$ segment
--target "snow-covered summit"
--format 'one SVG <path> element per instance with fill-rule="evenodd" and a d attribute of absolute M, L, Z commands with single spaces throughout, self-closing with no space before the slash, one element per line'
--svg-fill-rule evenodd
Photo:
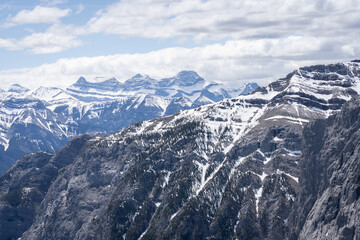
<path fill-rule="evenodd" d="M 80 77 L 75 83 L 68 88 L 66 90 L 75 92 L 82 91 L 88 92 L 92 91 L 107 92 L 107 91 L 111 92 L 115 92 L 119 91 L 122 86 L 122 84 L 115 78 L 110 78 L 110 79 L 99 82 L 91 82 L 87 81 L 84 77 Z"/>
<path fill-rule="evenodd" d="M 65 99 L 63 100 L 70 99 L 74 99 L 68 92 L 62 89 L 54 87 L 44 87 L 42 86 L 34 90 L 28 92 L 28 95 L 31 97 L 35 97 L 45 101 L 51 101 Z"/>
<path fill-rule="evenodd" d="M 136 74 L 136 75 L 129 79 L 124 82 L 124 91 L 134 91 L 142 89 L 152 89 L 157 87 L 157 80 L 151 78 L 147 75 L 144 76 L 140 74 Z"/>
<path fill-rule="evenodd" d="M 10 86 L 8 90 L 8 92 L 17 93 L 25 93 L 29 91 L 29 89 L 22 86 L 18 84 L 14 84 Z"/>

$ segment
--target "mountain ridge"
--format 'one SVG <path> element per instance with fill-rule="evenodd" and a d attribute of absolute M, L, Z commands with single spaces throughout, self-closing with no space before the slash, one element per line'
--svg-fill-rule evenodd
<path fill-rule="evenodd" d="M 184 71 L 167 80 L 156 80 L 149 77 L 137 75 L 121 84 L 115 77 L 99 82 L 90 82 L 81 76 L 73 85 L 66 89 L 51 87 L 42 87 L 32 90 L 27 89 L 17 84 L 12 86 L 9 91 L 0 92 L 0 145 L 4 148 L 0 150 L 0 175 L 4 172 L 15 160 L 24 154 L 43 150 L 53 152 L 60 148 L 71 138 L 80 134 L 91 133 L 98 133 L 107 134 L 115 132 L 136 122 L 172 114 L 182 109 L 189 109 L 204 104 L 212 103 L 234 94 L 240 94 L 242 90 L 246 88 L 246 84 L 238 89 L 231 89 L 230 95 L 222 84 L 208 83 L 196 73 L 192 71 Z M 158 83 L 162 81 L 169 81 L 168 87 L 161 87 Z M 187 87 L 177 85 L 176 81 L 180 83 L 183 79 L 187 81 Z M 205 94 L 208 100 L 202 98 L 201 94 Z M 30 133 L 25 127 L 36 132 Z"/>
<path fill-rule="evenodd" d="M 296 230 L 296 226 L 310 226 L 324 215 L 315 209 L 316 219 L 297 225 L 309 214 L 296 210 L 302 207 L 300 199 L 309 197 L 302 184 L 306 175 L 320 178 L 320 184 L 326 187 L 327 177 L 314 175 L 312 166 L 304 163 L 313 159 L 306 153 L 318 148 L 307 147 L 303 140 L 304 132 L 307 139 L 320 144 L 321 140 L 310 136 L 319 130 L 309 130 L 308 123 L 323 121 L 333 114 L 343 114 L 348 108 L 346 102 L 353 98 L 358 98 L 360 67 L 358 63 L 341 63 L 302 68 L 272 83 L 249 94 L 188 110 L 183 110 L 173 115 L 137 123 L 115 134 L 91 137 L 71 163 L 56 176 L 37 210 L 34 222 L 21 239 L 61 238 L 82 239 L 217 239 L 221 238 L 266 239 L 303 239 L 308 233 L 317 236 L 313 228 L 307 227 L 302 233 Z M 357 236 L 359 230 L 355 227 L 347 226 L 339 219 L 339 225 L 344 234 L 333 231 L 336 236 Z M 352 124 L 358 123 L 355 113 L 344 119 Z M 21 185 L 20 189 L 31 188 L 35 185 Z M 9 202 L 3 201 L 4 206 L 8 206 Z"/>

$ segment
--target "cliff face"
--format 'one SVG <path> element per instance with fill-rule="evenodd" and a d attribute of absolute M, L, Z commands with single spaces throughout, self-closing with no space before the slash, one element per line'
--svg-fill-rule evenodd
<path fill-rule="evenodd" d="M 16 239 L 21 236 L 23 232 L 29 228 L 33 222 L 35 217 L 35 213 L 48 191 L 48 190 L 55 178 L 62 176 L 60 170 L 72 163 L 75 157 L 89 138 L 89 136 L 84 135 L 73 140 L 67 145 L 61 149 L 55 154 L 44 152 L 34 153 L 26 155 L 18 160 L 0 179 L 0 233 L 1 239 Z"/>
<path fill-rule="evenodd" d="M 295 239 L 299 233 L 299 239 L 358 239 L 360 235 L 360 227 L 359 223 L 360 209 L 360 144 L 360 123 L 359 119 L 360 109 L 360 99 L 356 98 L 345 105 L 341 112 L 333 116 L 326 120 L 318 120 L 308 125 L 304 130 L 303 138 L 304 138 L 303 154 L 301 164 L 301 173 L 300 182 L 301 188 L 297 205 L 294 210 L 293 215 L 295 221 L 293 222 L 296 227 L 292 232 L 292 238 Z"/>

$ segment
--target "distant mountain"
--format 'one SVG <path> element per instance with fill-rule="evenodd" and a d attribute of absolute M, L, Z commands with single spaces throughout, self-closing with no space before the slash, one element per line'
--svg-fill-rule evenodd
<path fill-rule="evenodd" d="M 0 213 L 4 217 L 0 225 L 9 227 L 0 229 L 8 238 L 37 239 L 301 239 L 358 239 L 360 230 L 358 222 L 360 214 L 359 201 L 359 122 L 360 64 L 355 62 L 303 67 L 272 83 L 249 94 L 222 100 L 216 103 L 178 112 L 173 115 L 136 123 L 117 133 L 104 136 L 83 136 L 75 138 L 53 155 L 42 152 L 23 156 L 0 180 Z M 137 106 L 158 106 L 153 99 L 145 96 Z M 201 101 L 207 102 L 211 94 L 202 94 Z M 184 101 L 180 98 L 178 104 L 187 104 L 191 99 Z"/>
<path fill-rule="evenodd" d="M 215 83 L 208 83 L 195 72 L 191 71 L 182 71 L 173 77 L 159 80 L 138 74 L 123 83 L 114 78 L 99 82 L 90 82 L 81 76 L 74 84 L 65 89 L 50 87 L 40 87 L 34 90 L 30 90 L 17 84 L 12 85 L 7 91 L 0 91 L 0 175 L 18 158 L 27 153 L 41 151 L 54 152 L 66 144 L 69 139 L 80 134 L 91 133 L 107 134 L 116 132 L 137 122 L 173 114 L 181 110 L 194 108 L 200 105 L 213 103 L 226 98 L 236 96 L 244 91 L 248 93 L 249 83 L 238 89 L 230 89 L 221 84 Z"/>
<path fill-rule="evenodd" d="M 8 92 L 19 93 L 25 93 L 29 91 L 30 91 L 30 90 L 26 88 L 21 86 L 22 85 L 17 84 L 13 84 L 13 86 L 12 84 L 8 90 Z"/>

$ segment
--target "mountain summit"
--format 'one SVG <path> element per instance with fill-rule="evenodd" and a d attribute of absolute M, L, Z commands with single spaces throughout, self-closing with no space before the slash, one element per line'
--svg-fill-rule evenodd
<path fill-rule="evenodd" d="M 10 86 L 8 90 L 8 92 L 19 93 L 19 94 L 28 92 L 30 90 L 18 84 L 14 84 Z"/>
<path fill-rule="evenodd" d="M 84 77 L 80 77 L 68 90 L 76 89 L 88 91 L 92 90 L 105 91 L 117 91 L 121 88 L 122 84 L 115 78 L 113 78 L 100 82 L 92 83 L 94 82 L 88 82 Z"/>

